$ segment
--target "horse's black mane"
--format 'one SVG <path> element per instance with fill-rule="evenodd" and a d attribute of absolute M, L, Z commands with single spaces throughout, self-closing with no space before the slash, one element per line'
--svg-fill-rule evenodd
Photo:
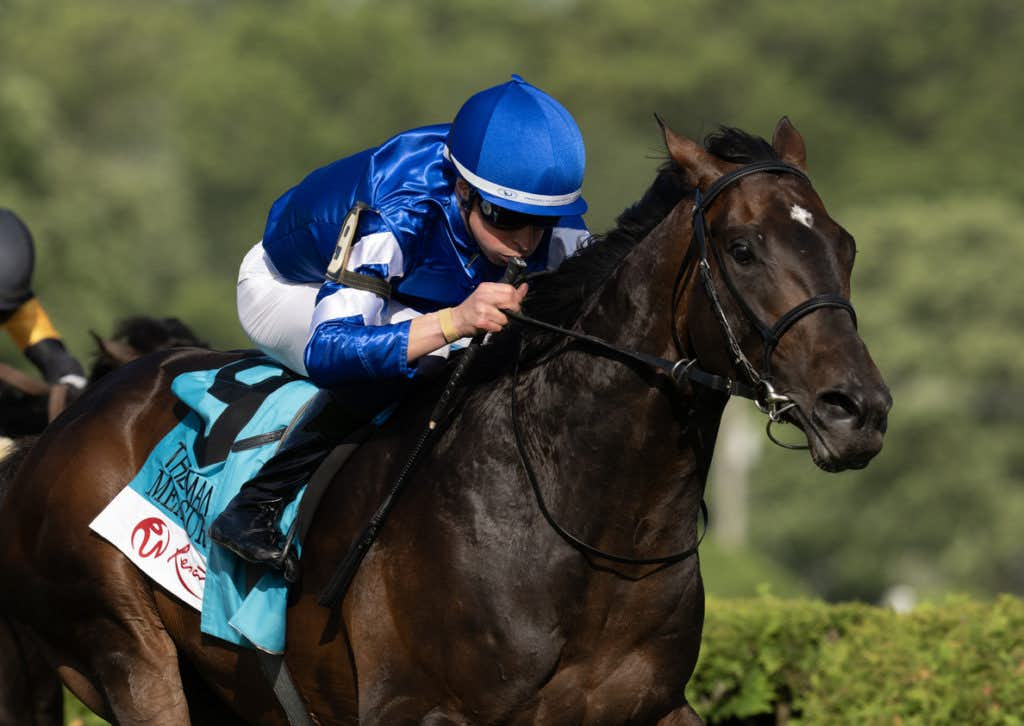
<path fill-rule="evenodd" d="M 115 330 L 112 339 L 125 341 L 142 355 L 167 348 L 187 346 L 208 347 L 208 343 L 200 339 L 192 329 L 176 317 L 157 318 L 146 316 L 135 316 L 120 320 Z"/>
<path fill-rule="evenodd" d="M 640 199 L 620 214 L 611 230 L 591 237 L 589 242 L 552 273 L 531 280 L 530 291 L 524 303 L 524 314 L 561 326 L 569 325 L 579 316 L 585 303 L 596 290 L 600 289 L 632 248 L 652 231 L 683 198 L 693 194 L 693 189 L 676 163 L 669 158 L 660 165 L 653 183 Z M 705 149 L 722 160 L 738 163 L 777 159 L 777 155 L 767 140 L 732 127 L 720 126 L 718 130 L 707 135 L 703 142 Z M 555 343 L 557 339 L 547 334 L 530 346 L 535 351 Z"/>

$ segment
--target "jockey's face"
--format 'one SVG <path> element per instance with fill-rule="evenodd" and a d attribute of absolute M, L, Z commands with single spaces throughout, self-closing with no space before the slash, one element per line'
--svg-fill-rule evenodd
<path fill-rule="evenodd" d="M 506 229 L 495 226 L 481 213 L 479 196 L 467 212 L 463 207 L 463 215 L 469 230 L 486 258 L 494 264 L 504 267 L 511 257 L 529 257 L 538 247 L 548 227 L 542 224 L 530 224 L 514 229 Z M 457 192 L 462 200 L 468 199 L 470 194 L 469 184 L 460 179 L 457 183 Z"/>

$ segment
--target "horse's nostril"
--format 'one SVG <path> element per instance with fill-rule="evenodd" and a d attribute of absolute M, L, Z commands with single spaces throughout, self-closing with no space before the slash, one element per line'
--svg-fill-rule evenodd
<path fill-rule="evenodd" d="M 816 408 L 822 417 L 832 421 L 851 420 L 858 426 L 862 423 L 863 417 L 862 408 L 853 397 L 839 390 L 834 390 L 821 394 L 818 398 Z"/>

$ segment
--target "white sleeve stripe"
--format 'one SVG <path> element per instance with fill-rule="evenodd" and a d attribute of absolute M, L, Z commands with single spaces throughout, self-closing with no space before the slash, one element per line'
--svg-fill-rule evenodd
<path fill-rule="evenodd" d="M 404 272 L 404 259 L 402 251 L 394 235 L 390 232 L 385 231 L 370 234 L 360 238 L 352 246 L 349 259 L 348 269 L 355 270 L 364 265 L 375 264 L 387 266 L 389 277 L 401 277 Z"/>
<path fill-rule="evenodd" d="M 356 316 L 361 316 L 365 325 L 379 325 L 383 323 L 384 300 L 375 294 L 370 292 L 353 288 L 342 288 L 326 296 L 315 306 L 310 328 L 310 335 L 321 324 L 328 321 Z"/>

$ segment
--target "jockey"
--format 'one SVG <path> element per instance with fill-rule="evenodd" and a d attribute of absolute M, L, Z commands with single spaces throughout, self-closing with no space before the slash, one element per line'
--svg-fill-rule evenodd
<path fill-rule="evenodd" d="M 479 332 L 497 332 L 509 321 L 501 310 L 517 310 L 527 290 L 498 282 L 510 257 L 524 257 L 529 272 L 555 268 L 589 236 L 581 216 L 588 208 L 581 192 L 585 160 L 582 136 L 569 111 L 547 94 L 513 74 L 511 81 L 476 93 L 462 106 L 452 123 L 416 128 L 399 134 L 379 145 L 319 168 L 281 196 L 271 207 L 263 239 L 242 260 L 237 291 L 240 322 L 255 346 L 325 390 L 356 382 L 402 383 L 423 373 Z M 210 538 L 247 560 L 290 570 L 297 563 L 284 557 L 277 519 L 326 454 L 329 444 L 316 423 L 330 394 L 324 391 L 280 444 L 278 451 L 211 525 Z"/>
<path fill-rule="evenodd" d="M 0 299 L 0 324 L 22 352 L 50 384 L 66 384 L 71 395 L 76 395 L 84 388 L 86 381 L 82 367 L 67 350 L 42 305 L 30 288 L 35 254 L 32 235 L 22 220 L 11 211 L 0 207 Z"/>

